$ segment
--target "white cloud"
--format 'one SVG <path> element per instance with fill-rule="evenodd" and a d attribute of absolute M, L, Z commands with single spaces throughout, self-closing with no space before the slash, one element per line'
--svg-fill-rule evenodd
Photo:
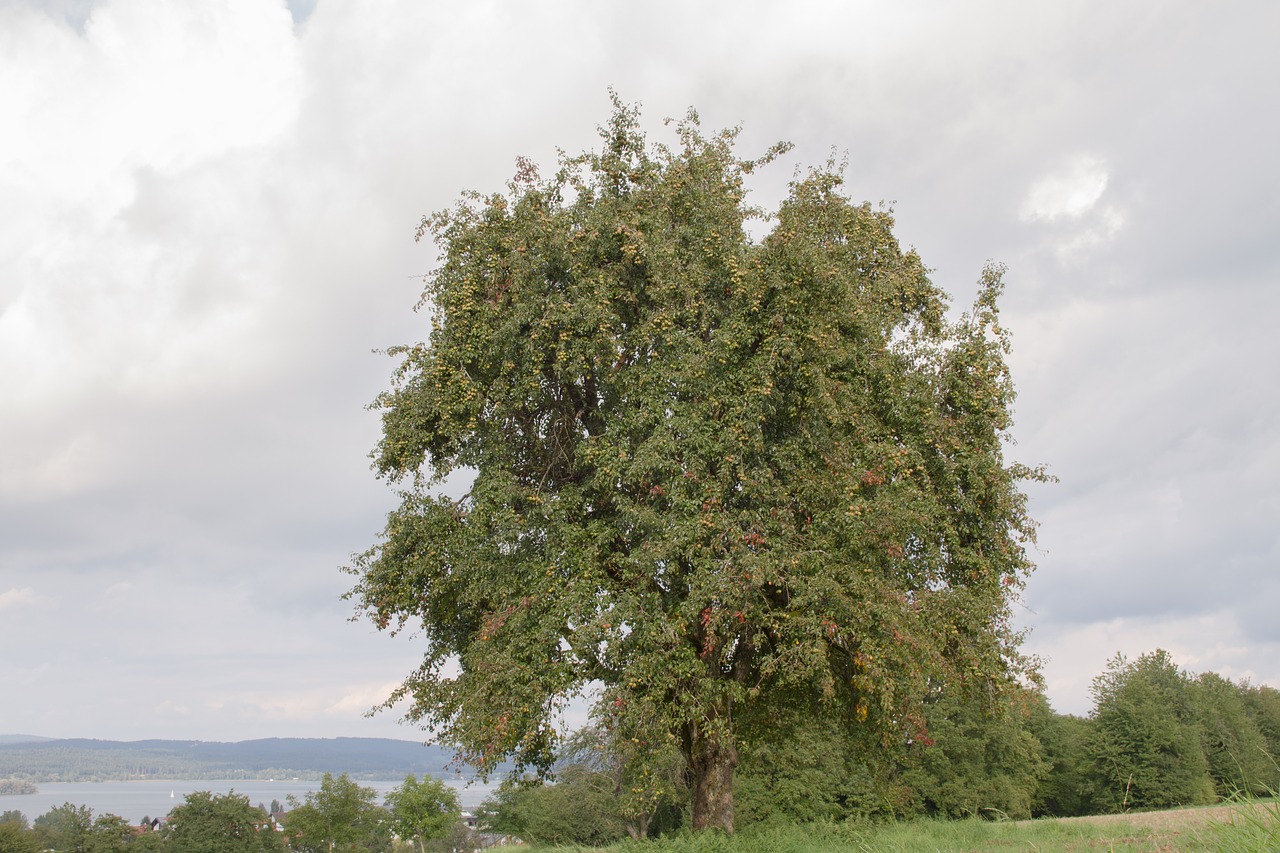
<path fill-rule="evenodd" d="M 280 729 L 282 725 L 313 729 L 350 730 L 352 721 L 361 720 L 371 708 L 383 702 L 397 686 L 398 682 L 389 682 L 339 685 L 317 684 L 300 687 L 292 684 L 288 689 L 272 688 L 265 684 L 252 691 L 238 691 L 205 699 L 205 706 L 248 726 L 256 721 L 274 729 Z M 390 711 L 382 723 L 393 721 L 397 715 Z"/>
<path fill-rule="evenodd" d="M 349 686 L 338 699 L 323 706 L 323 712 L 339 718 L 357 716 L 365 713 L 375 706 L 383 703 L 400 686 L 398 681 Z"/>
<path fill-rule="evenodd" d="M 81 36 L 52 19 L 10 6 L 1 9 L 6 82 L 0 110 L 21 120 L 25 133 L 4 135 L 0 143 L 0 164 L 6 183 L 64 203 L 92 201 L 113 210 L 127 202 L 130 171 L 142 167 L 174 172 L 233 148 L 263 144 L 289 126 L 295 114 L 300 81 L 290 18 L 284 7 L 250 0 L 203 2 L 124 0 L 96 5 Z"/>
<path fill-rule="evenodd" d="M 21 440 L 11 432 L 8 437 L 14 451 L 5 455 L 0 461 L 0 496 L 31 501 L 81 492 L 102 481 L 105 470 L 104 462 L 107 454 L 99 436 L 93 428 L 86 428 L 70 437 L 65 443 L 36 453 L 28 452 L 46 436 L 27 435 Z M 0 323 L 0 334 L 4 334 L 4 326 Z"/>
<path fill-rule="evenodd" d="M 271 236 L 261 224 L 267 161 L 255 152 L 266 151 L 294 125 L 301 96 L 301 64 L 288 10 L 255 0 L 184 2 L 121 1 L 96 4 L 80 35 L 53 18 L 6 4 L 0 12 L 0 115 L 24 132 L 0 134 L 0 267 L 0 367 L 7 404 L 44 422 L 19 434 L 0 421 L 0 439 L 23 450 L 4 462 L 5 490 L 36 496 L 84 490 L 118 464 L 100 426 L 85 414 L 100 405 L 134 406 L 215 377 L 220 383 L 257 366 L 254 343 L 276 291 L 264 280 L 260 252 Z"/>
<path fill-rule="evenodd" d="M 1099 158 L 1087 155 L 1076 155 L 1062 168 L 1048 173 L 1032 183 L 1024 198 L 1019 211 L 1019 218 L 1024 222 L 1054 225 L 1053 251 L 1060 263 L 1079 265 L 1095 249 L 1113 240 L 1126 225 L 1126 215 L 1117 205 L 1100 203 L 1108 188 L 1110 177 L 1105 163 Z"/>
<path fill-rule="evenodd" d="M 984 259 L 1010 262 L 1005 320 L 1013 332 L 1019 460 L 1049 463 L 1063 483 L 1034 492 L 1045 553 L 1028 589 L 1036 648 L 1050 655 L 1051 696 L 1077 694 L 1118 648 L 1134 656 L 1160 643 L 1187 665 L 1275 680 L 1267 578 L 1275 576 L 1279 407 L 1264 390 L 1280 386 L 1275 280 L 1274 111 L 1256 111 L 1277 71 L 1259 6 L 1230 20 L 1185 3 L 1173 14 L 1111 4 L 874 7 L 866 4 L 661 4 L 649 14 L 581 0 L 535 9 L 495 1 L 423 3 L 293 3 L 304 24 L 295 27 L 283 3 L 236 0 L 61 0 L 49 16 L 0 0 L 0 119 L 23 132 L 0 135 L 0 556 L 7 587 L 0 639 L 29 656 L 11 676 L 26 695 L 49 697 L 10 724 L 35 733 L 223 738 L 269 734 L 402 734 L 392 714 L 370 721 L 358 715 L 419 661 L 414 643 L 349 625 L 337 566 L 371 543 L 394 496 L 369 476 L 365 454 L 377 439 L 377 416 L 360 410 L 386 384 L 392 363 L 369 350 L 423 337 L 423 318 L 410 311 L 434 253 L 410 240 L 419 215 L 449 205 L 463 188 L 500 189 L 519 153 L 550 166 L 557 146 L 581 151 L 607 113 L 606 85 L 644 106 L 644 123 L 661 138 L 660 118 L 696 106 L 710 129 L 742 122 L 745 156 L 785 137 L 798 149 L 755 181 L 762 204 L 781 198 L 792 167 L 849 151 L 848 189 L 855 199 L 897 199 L 898 230 L 962 304 Z M 1197 616 L 1225 610 L 1221 649 Z M 24 641 L 51 613 L 58 619 L 39 650 Z M 98 697 L 93 721 L 73 698 Z M 59 597 L 33 610 L 31 595 Z M 136 712 L 170 702 L 148 720 Z"/>
<path fill-rule="evenodd" d="M 28 586 L 21 588 L 12 588 L 0 594 L 0 611 L 12 608 L 31 606 L 37 603 L 39 599 L 34 590 Z"/>
<path fill-rule="evenodd" d="M 1109 176 L 1104 163 L 1100 159 L 1086 155 L 1080 155 L 1073 158 L 1065 168 L 1048 174 L 1035 181 L 1029 189 L 1021 210 L 1021 218 L 1030 221 L 1051 221 L 1062 218 L 1079 218 L 1091 210 L 1106 190 Z"/>
<path fill-rule="evenodd" d="M 157 719 L 165 721 L 184 721 L 191 718 L 192 714 L 191 708 L 185 704 L 166 699 L 157 704 L 153 709 L 153 714 Z"/>
<path fill-rule="evenodd" d="M 1063 241 L 1056 249 L 1059 260 L 1065 263 L 1079 260 L 1089 252 L 1109 242 L 1120 232 L 1125 224 L 1125 215 L 1118 210 L 1109 206 L 1099 210 L 1089 226 Z"/>
<path fill-rule="evenodd" d="M 1272 643 L 1262 649 L 1242 635 L 1236 618 L 1229 610 L 1218 610 L 1181 618 L 1117 618 L 1032 634 L 1028 649 L 1043 656 L 1046 661 L 1043 670 L 1055 711 L 1085 716 L 1093 708 L 1089 689 L 1092 681 L 1118 652 L 1130 660 L 1160 648 L 1168 651 L 1179 666 L 1195 673 L 1212 671 L 1233 680 L 1249 679 L 1257 683 L 1280 684 L 1280 644 Z"/>
<path fill-rule="evenodd" d="M 272 142 L 291 126 L 299 106 L 300 68 L 287 10 L 251 0 L 228 0 L 218 3 L 136 2 L 98 4 L 81 37 L 50 19 L 10 7 L 0 8 L 4 88 L 0 110 L 10 124 L 25 131 L 0 135 L 0 215 L 10 225 L 0 237 L 0 256 L 5 262 L 4 324 L 0 338 L 0 367 L 23 361 L 24 392 L 45 400 L 73 377 L 95 382 L 113 377 L 111 370 L 139 359 L 161 360 L 192 331 L 177 313 L 191 280 L 193 259 L 179 253 L 185 248 L 129 213 L 146 186 L 178 180 L 202 164 Z M 185 209 L 163 210 L 163 216 L 186 215 L 212 203 L 224 232 L 238 201 L 224 175 L 212 187 L 189 186 L 180 198 Z M 221 249 L 236 252 L 230 240 Z M 190 235 L 207 240 L 217 234 Z"/>

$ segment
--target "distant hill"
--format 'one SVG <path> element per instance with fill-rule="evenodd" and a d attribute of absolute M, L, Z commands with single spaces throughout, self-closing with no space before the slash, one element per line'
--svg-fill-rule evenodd
<path fill-rule="evenodd" d="M 13 734 L 0 734 L 0 744 L 19 743 L 27 742 L 46 741 L 51 739 L 31 735 Z"/>
<path fill-rule="evenodd" d="M 275 738 L 228 743 L 196 741 L 150 740 L 126 742 L 84 739 L 23 739 L 19 736 L 0 736 L 0 777 L 41 782 L 142 779 L 186 779 L 317 778 L 325 772 L 346 773 L 357 779 L 397 779 L 409 774 L 447 776 L 452 753 L 435 746 L 410 741 L 374 738 L 303 739 Z"/>

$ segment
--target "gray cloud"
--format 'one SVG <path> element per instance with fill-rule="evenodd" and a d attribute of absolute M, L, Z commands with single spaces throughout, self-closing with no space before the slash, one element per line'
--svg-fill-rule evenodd
<path fill-rule="evenodd" d="M 582 2 L 532 8 L 499 3 L 201 4 L 202 17 L 180 2 L 0 4 L 0 73 L 19 84 L 0 92 L 0 115 L 29 132 L 0 142 L 0 442 L 0 643 L 25 650 L 0 662 L 0 679 L 40 701 L 6 714 L 5 726 L 53 735 L 223 737 L 414 733 L 360 714 L 413 666 L 420 648 L 350 621 L 341 566 L 372 542 L 395 495 L 367 469 L 379 423 L 364 407 L 387 383 L 392 362 L 371 350 L 424 337 L 426 318 L 411 311 L 435 251 L 410 239 L 421 214 L 452 204 L 462 189 L 499 190 L 522 154 L 550 167 L 557 151 L 587 148 L 608 111 L 606 86 L 643 105 L 646 125 L 664 139 L 660 119 L 696 106 L 709 128 L 741 124 L 745 154 L 789 138 L 797 149 L 752 183 L 756 202 L 776 204 L 796 168 L 846 155 L 849 193 L 894 202 L 899 230 L 963 308 L 987 259 L 1009 264 L 1006 320 L 1014 335 L 1013 371 L 1020 390 L 1013 458 L 1049 464 L 1062 483 L 1031 490 L 1042 546 L 1022 613 L 1059 708 L 1086 711 L 1088 681 L 1118 649 L 1136 655 L 1162 644 L 1184 665 L 1280 684 L 1272 601 L 1276 585 L 1280 410 L 1280 348 L 1269 325 L 1278 308 L 1276 115 L 1269 109 L 1277 13 L 1267 4 L 1131 6 L 919 5 L 888 10 L 827 2 L 625 6 Z"/>

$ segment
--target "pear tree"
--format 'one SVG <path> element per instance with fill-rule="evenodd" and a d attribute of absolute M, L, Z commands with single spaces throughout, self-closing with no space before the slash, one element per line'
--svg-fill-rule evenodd
<path fill-rule="evenodd" d="M 401 498 L 376 545 L 354 558 L 351 596 L 380 630 L 411 629 L 422 643 L 423 662 L 386 701 L 457 749 L 461 760 L 486 772 L 511 759 L 520 770 L 550 771 L 558 745 L 557 715 L 576 695 L 594 697 L 597 717 L 624 731 L 645 731 L 682 754 L 689 777 L 693 827 L 733 829 L 732 783 L 739 745 L 802 711 L 834 721 L 875 749 L 925 735 L 920 701 L 941 683 L 1008 683 L 1024 665 L 1009 619 L 1009 604 L 1032 567 L 1025 549 L 1035 534 L 1020 484 L 1043 473 L 1004 459 L 1014 394 L 997 304 L 1003 285 L 1000 267 L 982 270 L 973 308 L 957 318 L 919 256 L 898 243 L 891 211 L 848 199 L 840 170 L 829 164 L 797 178 L 775 212 L 747 204 L 745 181 L 788 146 L 745 160 L 736 153 L 736 130 L 706 134 L 691 110 L 668 146 L 647 141 L 637 110 L 616 100 L 599 150 L 562 158 L 551 178 L 523 159 L 505 192 L 465 195 L 455 207 L 424 218 L 418 234 L 438 241 L 443 263 L 425 282 L 426 340 L 389 350 L 398 361 L 389 389 L 375 400 L 384 431 L 373 455 L 376 472 L 399 487 Z M 474 478 L 461 498 L 439 488 L 455 472 Z"/>

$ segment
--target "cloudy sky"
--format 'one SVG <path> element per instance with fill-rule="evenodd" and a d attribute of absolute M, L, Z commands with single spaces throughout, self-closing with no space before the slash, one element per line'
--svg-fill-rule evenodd
<path fill-rule="evenodd" d="M 242 739 L 275 736 L 418 736 L 390 715 L 361 716 L 413 667 L 421 649 L 352 621 L 341 565 L 373 542 L 395 495 L 368 470 L 379 422 L 364 406 L 387 385 L 392 362 L 373 350 L 424 337 L 424 317 L 412 311 L 435 251 L 411 239 L 422 214 L 450 205 L 462 189 L 500 190 L 520 154 L 550 166 L 558 149 L 588 149 L 609 112 L 607 86 L 643 106 L 646 127 L 663 139 L 662 119 L 696 106 L 709 128 L 741 124 L 744 156 L 787 138 L 797 147 L 755 183 L 755 201 L 776 204 L 796 168 L 847 155 L 850 195 L 895 204 L 900 240 L 915 247 L 961 306 L 988 258 L 1009 265 L 1005 318 L 1014 335 L 1017 460 L 1048 465 L 1062 482 L 1031 492 L 1041 531 L 1038 566 L 1019 611 L 1059 712 L 1088 713 L 1088 684 L 1112 655 L 1167 648 L 1184 667 L 1280 686 L 1280 283 L 1279 6 L 1272 2 L 703 2 L 427 2 L 408 0 L 0 0 L 0 685 L 0 730 L 60 737 Z"/>

